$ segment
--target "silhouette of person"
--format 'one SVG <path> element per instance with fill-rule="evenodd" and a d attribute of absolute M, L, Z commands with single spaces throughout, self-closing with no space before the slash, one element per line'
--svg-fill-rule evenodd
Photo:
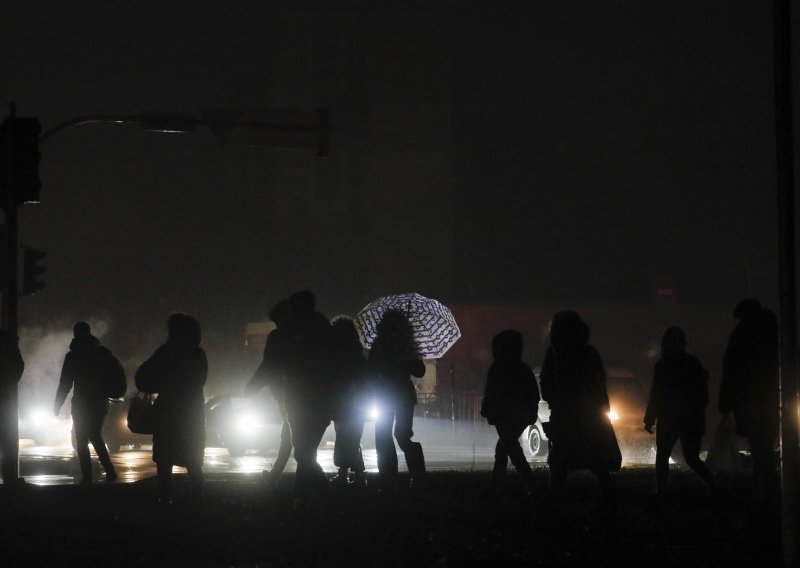
<path fill-rule="evenodd" d="M 780 425 L 779 404 L 779 342 L 778 321 L 773 311 L 764 308 L 755 299 L 743 299 L 736 307 L 732 315 L 740 321 L 731 334 L 725 352 L 718 407 L 723 416 L 733 412 L 737 434 L 747 438 L 753 461 L 754 478 L 767 497 L 775 497 L 779 491 L 779 483 L 775 453 L 775 447 Z"/>
<path fill-rule="evenodd" d="M 291 429 L 287 418 L 285 398 L 285 383 L 281 367 L 282 363 L 280 359 L 286 350 L 282 343 L 287 339 L 283 325 L 292 317 L 288 299 L 282 299 L 269 311 L 269 318 L 276 324 L 276 329 L 271 331 L 267 338 L 261 363 L 248 383 L 245 388 L 245 395 L 254 396 L 263 386 L 269 386 L 272 395 L 278 403 L 279 410 L 283 421 L 280 436 L 280 444 L 277 456 L 271 470 L 262 472 L 262 478 L 271 489 L 276 487 L 292 452 Z"/>
<path fill-rule="evenodd" d="M 378 415 L 375 426 L 375 438 L 379 475 L 379 488 L 383 491 L 394 491 L 397 487 L 398 461 L 392 434 L 403 452 L 411 478 L 412 487 L 424 486 L 426 482 L 424 454 L 420 443 L 412 441 L 414 408 L 417 403 L 416 390 L 409 376 L 423 377 L 425 370 L 411 326 L 405 314 L 398 310 L 386 310 L 376 328 L 376 335 L 368 356 L 368 374 L 372 390 L 378 403 Z"/>
<path fill-rule="evenodd" d="M 332 481 L 338 485 L 348 485 L 349 470 L 354 472 L 353 486 L 362 487 L 366 486 L 365 468 L 360 443 L 364 427 L 366 406 L 365 389 L 366 362 L 360 340 L 352 318 L 343 315 L 335 318 L 331 322 L 333 333 L 333 352 L 335 359 L 335 380 L 333 385 L 335 442 L 333 460 L 338 472 Z"/>
<path fill-rule="evenodd" d="M 299 506 L 314 493 L 325 498 L 329 491 L 329 483 L 317 460 L 317 449 L 330 422 L 332 414 L 330 398 L 332 351 L 332 331 L 328 320 L 315 308 L 315 296 L 310 291 L 298 291 L 289 298 L 291 317 L 285 325 L 287 339 L 278 356 L 285 381 L 285 401 L 295 459 L 297 466 L 294 489 L 296 502 Z"/>
<path fill-rule="evenodd" d="M 4 330 L 0 328 L 0 471 L 5 486 L 14 485 L 17 481 L 18 459 L 18 412 L 17 408 L 18 384 L 24 370 L 24 362 L 20 353 L 17 338 L 10 335 Z"/>
<path fill-rule="evenodd" d="M 509 459 L 520 475 L 530 495 L 533 487 L 533 475 L 519 442 L 519 438 L 526 427 L 536 422 L 540 397 L 539 389 L 534 375 L 530 367 L 522 361 L 523 337 L 518 330 L 504 330 L 493 337 L 492 346 L 494 361 L 488 372 L 481 408 L 481 413 L 491 425 L 495 426 L 499 437 L 495 450 L 495 459 L 492 474 L 493 486 L 497 487 L 504 477 Z"/>
<path fill-rule="evenodd" d="M 119 363 L 109 350 L 101 345 L 98 339 L 92 335 L 89 324 L 81 321 L 73 325 L 73 338 L 63 364 L 59 383 L 55 397 L 53 412 L 58 416 L 69 392 L 74 388 L 71 405 L 71 410 L 76 442 L 76 448 L 82 476 L 81 484 L 92 484 L 92 464 L 88 443 L 92 444 L 106 475 L 106 481 L 113 482 L 118 478 L 102 435 L 102 429 L 109 406 L 109 397 L 113 378 L 111 366 Z"/>
<path fill-rule="evenodd" d="M 197 502 L 202 499 L 204 477 L 202 469 L 205 444 L 205 425 L 203 388 L 207 378 L 208 365 L 204 350 L 200 347 L 201 337 L 200 325 L 194 317 L 181 313 L 175 313 L 167 320 L 168 338 L 138 369 L 135 378 L 137 388 L 144 393 L 159 394 L 154 403 L 155 423 L 153 438 L 153 460 L 157 465 L 160 504 L 167 505 L 171 504 L 172 481 L 172 470 L 174 465 L 186 467 L 191 480 L 192 496 Z"/>
<path fill-rule="evenodd" d="M 676 441 L 680 439 L 683 455 L 688 466 L 710 487 L 714 485 L 712 473 L 699 457 L 701 443 L 705 430 L 705 410 L 708 403 L 708 372 L 698 359 L 685 351 L 687 341 L 684 331 L 678 327 L 669 327 L 662 336 L 661 357 L 656 363 L 650 395 L 644 419 L 645 429 L 652 434 L 654 424 L 656 428 L 656 470 L 657 494 L 662 497 L 666 491 L 669 472 L 669 458 Z"/>
<path fill-rule="evenodd" d="M 612 496 L 610 472 L 619 470 L 621 465 L 621 455 L 614 431 L 608 417 L 609 407 L 604 367 L 600 355 L 589 343 L 590 330 L 575 311 L 561 311 L 553 317 L 550 329 L 550 347 L 547 349 L 541 373 L 541 395 L 548 402 L 551 412 L 549 421 L 545 426 L 551 445 L 548 461 L 550 467 L 552 488 L 557 495 L 562 493 L 570 469 L 590 469 L 600 482 L 603 503 L 608 505 Z"/>

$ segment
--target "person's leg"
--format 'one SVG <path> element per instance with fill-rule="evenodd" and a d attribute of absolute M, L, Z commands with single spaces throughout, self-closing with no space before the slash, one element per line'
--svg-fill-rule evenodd
<path fill-rule="evenodd" d="M 317 417 L 295 414 L 290 416 L 290 422 L 295 459 L 297 463 L 297 469 L 295 477 L 295 497 L 302 498 L 307 497 L 314 489 L 321 494 L 326 494 L 328 489 L 328 483 L 324 473 L 316 460 L 316 454 L 318 446 L 328 424 Z"/>
<path fill-rule="evenodd" d="M 166 504 L 170 502 L 171 498 L 172 478 L 172 472 L 173 464 L 162 460 L 156 463 L 158 484 L 159 502 Z"/>
<path fill-rule="evenodd" d="M 669 461 L 673 447 L 678 438 L 678 434 L 676 430 L 665 424 L 659 423 L 657 428 L 656 437 L 656 461 L 655 465 L 656 473 L 656 484 L 657 494 L 661 496 L 665 494 L 667 486 L 669 474 Z"/>
<path fill-rule="evenodd" d="M 203 499 L 204 479 L 204 475 L 201 463 L 194 463 L 192 464 L 187 464 L 186 468 L 190 478 L 192 494 L 193 499 L 198 500 Z"/>
<path fill-rule="evenodd" d="M 394 429 L 394 435 L 398 445 L 404 453 L 407 465 L 412 481 L 420 479 L 424 477 L 426 472 L 424 456 L 422 445 L 418 442 L 412 441 L 413 434 L 413 419 L 414 405 L 412 404 L 405 403 L 398 405 L 396 412 L 396 419 Z"/>
<path fill-rule="evenodd" d="M 81 471 L 82 478 L 81 482 L 87 484 L 92 482 L 92 465 L 90 453 L 88 445 L 89 443 L 89 426 L 86 419 L 79 414 L 73 414 L 73 425 L 76 441 L 76 451 Z"/>
<path fill-rule="evenodd" d="M 699 457 L 702 435 L 699 430 L 694 432 L 683 432 L 680 437 L 682 452 L 685 460 L 687 464 L 706 484 L 710 489 L 715 485 L 711 471 Z"/>
<path fill-rule="evenodd" d="M 290 457 L 293 449 L 292 442 L 291 427 L 283 409 L 282 413 L 284 417 L 280 437 L 280 445 L 276 459 L 269 474 L 269 477 L 272 484 L 276 484 L 281 476 Z"/>
<path fill-rule="evenodd" d="M 377 457 L 377 463 L 380 481 L 382 488 L 389 489 L 391 485 L 395 485 L 398 469 L 398 463 L 396 449 L 392 435 L 392 431 L 394 423 L 394 409 L 387 406 L 382 411 L 375 424 L 375 442 Z"/>
<path fill-rule="evenodd" d="M 502 446 L 504 452 L 500 457 L 506 456 L 516 468 L 527 488 L 530 490 L 533 484 L 533 474 L 522 449 L 519 443 L 519 438 L 527 425 L 501 423 L 496 426 L 499 437 L 498 446 Z M 495 468 L 498 468 L 498 451 L 496 447 L 495 460 Z M 503 458 L 502 464 L 503 474 L 505 471 L 507 461 Z"/>
<path fill-rule="evenodd" d="M 346 422 L 342 419 L 334 419 L 335 441 L 333 455 L 333 460 L 334 466 L 338 468 L 338 472 L 332 481 L 337 484 L 346 484 L 348 480 L 349 458 L 349 441 L 347 438 L 347 427 Z"/>
<path fill-rule="evenodd" d="M 98 458 L 106 474 L 107 481 L 116 481 L 117 475 L 105 443 L 102 437 L 102 427 L 105 415 L 101 414 L 92 418 L 90 426 L 89 438 L 98 456 Z"/>
<path fill-rule="evenodd" d="M 778 432 L 772 428 L 753 428 L 747 437 L 752 456 L 754 479 L 759 488 L 768 499 L 774 498 L 780 494 L 780 481 L 777 469 L 776 455 L 774 447 Z"/>

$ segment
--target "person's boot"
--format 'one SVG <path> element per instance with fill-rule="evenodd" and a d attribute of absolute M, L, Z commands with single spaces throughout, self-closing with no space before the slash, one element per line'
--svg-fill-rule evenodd
<path fill-rule="evenodd" d="M 80 485 L 83 486 L 91 485 L 93 480 L 92 463 L 91 456 L 87 450 L 86 454 L 82 453 L 78 455 L 78 459 L 81 472 L 81 478 Z"/>
<path fill-rule="evenodd" d="M 110 459 L 105 459 L 107 460 L 103 460 L 101 464 L 105 472 L 106 476 L 106 482 L 113 483 L 119 478 L 112 463 Z"/>
<path fill-rule="evenodd" d="M 348 468 L 344 467 L 340 467 L 337 474 L 332 478 L 330 482 L 332 486 L 339 487 L 345 487 L 349 484 L 348 475 Z"/>
<path fill-rule="evenodd" d="M 364 489 L 367 485 L 367 481 L 365 472 L 355 472 L 353 481 L 352 486 L 356 489 Z"/>

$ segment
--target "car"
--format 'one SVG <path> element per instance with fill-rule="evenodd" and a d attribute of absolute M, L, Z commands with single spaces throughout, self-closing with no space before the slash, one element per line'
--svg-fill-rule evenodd
<path fill-rule="evenodd" d="M 262 392 L 253 397 L 246 397 L 233 393 L 226 393 L 213 397 L 205 404 L 206 422 L 206 445 L 227 448 L 230 455 L 236 457 L 244 455 L 248 450 L 264 451 L 278 448 L 280 444 L 280 434 L 283 421 L 277 401 L 263 390 Z"/>
<path fill-rule="evenodd" d="M 623 453 L 634 459 L 649 459 L 654 451 L 654 437 L 643 430 L 643 420 L 647 403 L 647 392 L 643 384 L 627 369 L 611 367 L 606 370 L 606 387 L 609 398 L 609 417 Z M 523 448 L 529 457 L 545 457 L 549 450 L 549 441 L 542 425 L 549 420 L 550 410 L 546 401 L 540 400 L 537 421 L 526 428 L 521 437 Z"/>

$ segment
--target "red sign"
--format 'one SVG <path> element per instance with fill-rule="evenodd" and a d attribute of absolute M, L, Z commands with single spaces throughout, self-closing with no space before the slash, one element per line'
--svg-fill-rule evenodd
<path fill-rule="evenodd" d="M 674 305 L 677 301 L 677 288 L 673 279 L 667 276 L 657 277 L 654 286 L 654 297 L 657 304 L 661 306 L 669 306 Z"/>

